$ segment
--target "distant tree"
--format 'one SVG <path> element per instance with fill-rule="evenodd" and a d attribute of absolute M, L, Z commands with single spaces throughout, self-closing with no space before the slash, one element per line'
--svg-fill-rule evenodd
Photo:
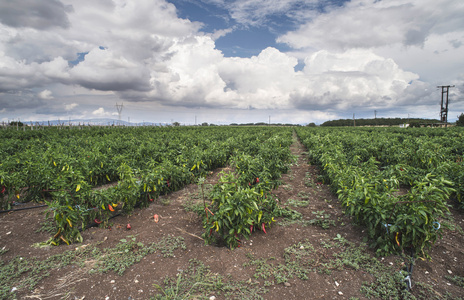
<path fill-rule="evenodd" d="M 456 126 L 463 126 L 464 128 L 464 113 L 460 113 L 462 114 L 459 117 L 458 115 L 458 120 L 456 122 Z"/>
<path fill-rule="evenodd" d="M 204 122 L 200 125 L 203 126 L 208 126 L 210 125 L 206 122 Z"/>
<path fill-rule="evenodd" d="M 11 123 L 10 121 L 10 126 L 17 126 L 21 127 L 25 125 L 23 123 L 19 121 L 20 122 L 16 121 L 12 121 Z"/>
<path fill-rule="evenodd" d="M 307 124 L 306 126 L 309 127 L 316 127 L 316 124 L 312 122 L 312 123 Z"/>
<path fill-rule="evenodd" d="M 180 124 L 179 122 L 175 122 L 173 123 L 172 124 L 172 125 L 177 127 L 181 125 Z"/>
<path fill-rule="evenodd" d="M 421 122 L 418 120 L 411 120 L 409 123 L 409 127 L 421 127 Z"/>

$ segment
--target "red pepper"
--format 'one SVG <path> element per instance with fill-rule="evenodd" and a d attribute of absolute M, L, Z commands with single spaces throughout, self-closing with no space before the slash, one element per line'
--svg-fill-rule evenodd
<path fill-rule="evenodd" d="M 250 235 L 252 233 L 253 229 L 253 225 L 250 225 Z"/>
<path fill-rule="evenodd" d="M 211 213 L 211 215 L 215 216 L 214 215 L 214 212 L 213 214 L 206 206 L 205 211 L 207 211 Z M 206 213 L 207 215 L 207 212 Z"/>
<path fill-rule="evenodd" d="M 170 182 L 171 181 L 167 180 L 167 186 L 170 187 Z"/>
<path fill-rule="evenodd" d="M 263 230 L 266 235 L 267 233 L 265 229 L 265 223 L 262 223 L 262 230 Z"/>
<path fill-rule="evenodd" d="M 131 229 L 131 225 L 129 224 L 127 224 L 126 228 L 128 229 L 126 230 L 130 230 Z"/>
<path fill-rule="evenodd" d="M 114 207 L 113 209 L 112 205 L 109 204 L 108 207 L 109 210 L 113 212 L 114 211 Z"/>
<path fill-rule="evenodd" d="M 5 186 L 2 186 L 2 190 L 1 193 L 3 194 L 5 192 L 6 188 Z"/>
<path fill-rule="evenodd" d="M 212 234 L 213 228 L 211 228 L 210 231 L 209 236 L 213 235 Z"/>
<path fill-rule="evenodd" d="M 94 219 L 94 222 L 98 224 L 101 224 L 103 222 L 97 219 Z"/>
<path fill-rule="evenodd" d="M 259 178 L 256 178 L 256 183 L 259 183 Z"/>

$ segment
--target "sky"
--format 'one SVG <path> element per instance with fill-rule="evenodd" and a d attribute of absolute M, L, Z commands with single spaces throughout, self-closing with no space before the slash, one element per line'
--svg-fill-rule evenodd
<path fill-rule="evenodd" d="M 269 122 L 301 124 L 348 118 L 440 118 L 441 89 L 436 87 L 450 84 L 448 120 L 453 122 L 464 110 L 464 1 L 460 0 L 139 0 L 0 0 L 0 121 L 35 121 L 106 118 L 119 119 L 116 105 L 122 105 L 121 120 L 133 122 L 178 123 L 189 125 L 205 123 L 216 124 Z"/>

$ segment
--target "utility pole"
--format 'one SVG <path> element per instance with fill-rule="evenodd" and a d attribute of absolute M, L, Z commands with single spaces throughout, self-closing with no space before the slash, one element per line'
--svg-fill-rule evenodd
<path fill-rule="evenodd" d="M 451 87 L 455 87 L 454 85 L 452 86 L 448 85 L 446 86 L 437 86 L 437 88 L 441 88 L 442 89 L 441 98 L 441 103 L 440 118 L 440 122 L 445 124 L 445 127 L 447 127 L 448 106 L 449 102 L 449 88 Z"/>
<path fill-rule="evenodd" d="M 376 119 L 377 111 L 378 110 L 374 110 L 375 119 Z"/>

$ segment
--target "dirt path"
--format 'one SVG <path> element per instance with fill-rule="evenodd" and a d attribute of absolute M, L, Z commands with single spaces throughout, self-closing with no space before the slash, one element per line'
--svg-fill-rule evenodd
<path fill-rule="evenodd" d="M 366 299 L 366 294 L 361 292 L 362 288 L 373 293 L 377 291 L 375 287 L 363 287 L 363 282 L 379 284 L 378 278 L 383 274 L 398 273 L 402 267 L 399 257 L 380 258 L 371 260 L 372 252 L 361 243 L 364 236 L 362 228 L 353 226 L 349 218 L 343 214 L 337 199 L 326 185 L 319 184 L 317 168 L 308 164 L 303 146 L 296 139 L 291 149 L 296 159 L 289 172 L 282 177 L 283 183 L 275 193 L 281 204 L 300 213 L 300 219 L 280 218 L 265 234 L 260 231 L 255 234 L 239 248 L 232 251 L 224 247 L 207 246 L 200 237 L 203 231 L 200 219 L 195 213 L 185 211 L 191 204 L 201 200 L 201 193 L 197 185 L 190 185 L 181 190 L 162 197 L 145 209 L 138 209 L 130 216 L 120 216 L 113 219 L 111 228 L 93 228 L 83 232 L 84 244 L 80 245 L 40 248 L 31 248 L 32 244 L 48 239 L 48 233 L 35 233 L 44 221 L 43 209 L 0 215 L 0 249 L 4 246 L 9 250 L 0 256 L 5 262 L 19 256 L 28 259 L 35 257 L 42 261 L 53 254 L 59 254 L 80 246 L 89 247 L 98 244 L 98 249 L 112 249 L 121 244 L 121 240 L 141 242 L 145 245 L 161 242 L 167 237 L 183 237 L 185 250 L 178 243 L 172 252 L 173 257 L 167 257 L 159 250 L 142 257 L 140 261 L 130 266 L 120 275 L 112 270 L 102 273 L 91 273 L 99 269 L 98 260 L 104 257 L 117 261 L 120 252 L 104 252 L 92 258 L 85 258 L 79 266 L 72 264 L 59 269 L 50 269 L 50 276 L 43 278 L 32 291 L 22 290 L 16 292 L 19 299 L 150 299 L 159 291 L 153 284 L 159 285 L 166 293 L 177 294 L 190 291 L 190 299 L 200 299 L 188 281 L 199 282 L 194 288 L 219 287 L 204 294 L 215 299 L 230 299 L 225 290 L 234 290 L 237 297 L 245 298 L 284 299 Z M 432 254 L 434 261 L 417 261 L 414 280 L 423 282 L 428 288 L 413 289 L 415 296 L 421 298 L 445 298 L 447 292 L 455 298 L 464 296 L 463 288 L 445 278 L 450 275 L 464 276 L 463 234 L 456 230 L 446 232 L 444 239 L 437 243 Z M 165 285 L 164 280 L 168 277 L 180 280 L 186 287 L 175 290 L 176 283 Z M 219 169 L 207 178 L 207 184 L 217 182 Z M 189 266 L 197 261 L 196 277 L 189 273 Z M 453 212 L 457 223 L 462 225 L 463 213 Z M 160 215 L 160 221 L 156 224 L 153 219 L 154 214 Z M 199 263 L 208 268 L 200 273 Z M 125 229 L 130 222 L 132 230 Z M 122 257 L 126 261 L 132 257 Z M 367 267 L 375 264 L 375 269 Z"/>

